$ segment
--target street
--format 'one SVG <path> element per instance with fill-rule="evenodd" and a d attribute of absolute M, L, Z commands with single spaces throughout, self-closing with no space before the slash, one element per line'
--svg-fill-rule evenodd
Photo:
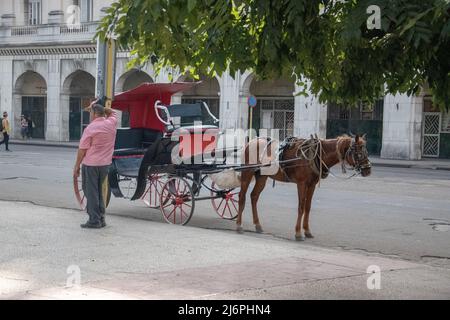
<path fill-rule="evenodd" d="M 347 180 L 330 177 L 322 181 L 314 196 L 310 219 L 312 232 L 316 238 L 295 244 L 299 246 L 306 244 L 321 247 L 375 254 L 450 268 L 450 171 L 440 170 L 390 168 L 374 166 L 371 177 L 365 178 L 358 177 Z M 76 149 L 65 148 L 13 145 L 11 153 L 0 152 L 0 200 L 28 202 L 46 207 L 77 209 L 72 189 L 72 170 Z M 295 243 L 294 238 L 294 227 L 297 215 L 297 194 L 295 184 L 277 183 L 274 188 L 269 180 L 259 202 L 259 214 L 265 236 Z M 107 214 L 150 222 L 153 225 L 166 224 L 158 210 L 147 208 L 142 201 L 131 202 L 125 199 L 117 199 L 113 197 Z M 231 221 L 221 220 L 212 209 L 210 201 L 198 201 L 193 218 L 185 228 L 201 228 L 215 230 L 225 230 L 234 233 L 235 223 Z M 256 237 L 252 223 L 248 194 L 247 205 L 244 214 L 244 226 L 247 236 Z M 73 211 L 79 215 L 78 223 L 83 223 L 87 217 L 82 211 Z M 46 224 L 45 219 L 36 218 L 39 223 Z M 78 224 L 74 224 L 73 228 L 79 228 Z M 30 210 L 29 215 L 36 214 Z"/>

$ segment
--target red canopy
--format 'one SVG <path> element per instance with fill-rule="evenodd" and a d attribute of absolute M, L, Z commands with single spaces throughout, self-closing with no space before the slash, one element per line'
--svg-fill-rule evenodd
<path fill-rule="evenodd" d="M 177 82 L 173 83 L 144 83 L 133 89 L 115 95 L 114 99 L 112 103 L 112 108 L 124 111 L 128 111 L 130 116 L 130 128 L 145 128 L 164 131 L 165 125 L 159 121 L 155 113 L 154 105 L 157 100 L 160 100 L 163 104 L 168 105 L 170 104 L 171 96 L 176 93 L 189 89 L 201 82 Z"/>

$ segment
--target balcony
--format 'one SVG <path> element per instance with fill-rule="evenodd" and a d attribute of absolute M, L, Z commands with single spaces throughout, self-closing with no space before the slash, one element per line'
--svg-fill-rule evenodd
<path fill-rule="evenodd" d="M 0 47 L 34 46 L 35 45 L 50 45 L 70 43 L 89 42 L 93 41 L 98 24 L 98 22 L 91 22 L 89 23 L 85 23 L 75 26 L 69 26 L 66 24 L 56 24 L 24 26 L 0 27 Z"/>

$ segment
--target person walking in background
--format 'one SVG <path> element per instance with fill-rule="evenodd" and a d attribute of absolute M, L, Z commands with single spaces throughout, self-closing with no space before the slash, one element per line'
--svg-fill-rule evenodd
<path fill-rule="evenodd" d="M 10 128 L 10 124 L 8 119 L 8 115 L 6 111 L 3 114 L 3 118 L 1 122 L 1 131 L 3 134 L 3 139 L 0 143 L 0 145 L 4 143 L 6 148 L 6 151 L 10 151 L 9 148 L 9 142 Z"/>
<path fill-rule="evenodd" d="M 80 168 L 82 163 L 81 171 L 83 191 L 87 200 L 87 212 L 90 218 L 86 223 L 81 225 L 82 228 L 101 228 L 106 226 L 105 219 L 105 204 L 106 200 L 102 192 L 108 182 L 108 171 L 112 161 L 116 133 L 117 119 L 116 111 L 102 106 L 94 102 L 87 109 L 90 113 L 90 117 L 91 121 L 84 131 L 80 141 L 76 162 L 73 173 L 73 177 L 77 180 L 80 175 Z"/>
<path fill-rule="evenodd" d="M 21 135 L 23 140 L 25 140 L 27 138 L 28 124 L 27 120 L 24 115 L 21 115 L 20 125 L 21 127 Z"/>
<path fill-rule="evenodd" d="M 34 124 L 30 115 L 27 119 L 28 125 L 27 136 L 30 140 L 32 137 L 32 135 Z"/>

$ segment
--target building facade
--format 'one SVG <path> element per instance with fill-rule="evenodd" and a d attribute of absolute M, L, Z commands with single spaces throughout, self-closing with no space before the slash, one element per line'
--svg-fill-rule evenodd
<path fill-rule="evenodd" d="M 19 118 L 23 113 L 34 121 L 33 138 L 54 141 L 77 141 L 89 120 L 88 115 L 81 110 L 92 101 L 95 90 L 96 58 L 96 44 L 93 40 L 99 20 L 112 1 L 100 0 L 5 0 L 0 2 L 0 110 L 10 112 L 14 139 L 20 136 Z M 233 75 L 227 74 L 212 78 L 202 77 L 202 83 L 193 89 L 173 97 L 173 102 L 183 102 L 206 101 L 215 115 L 219 118 L 221 129 L 249 127 L 249 109 L 246 101 L 250 95 L 255 95 L 258 102 L 253 111 L 252 128 L 279 129 L 281 137 L 292 135 L 306 137 L 316 133 L 323 138 L 345 133 L 368 133 L 369 152 L 386 158 L 407 159 L 419 159 L 425 156 L 436 157 L 450 157 L 450 115 L 435 110 L 425 89 L 418 96 L 389 95 L 381 99 L 373 106 L 361 105 L 351 109 L 333 104 L 322 104 L 312 94 L 308 97 L 296 95 L 297 90 L 294 79 L 258 80 L 250 70 Z M 119 51 L 116 66 L 115 90 L 119 92 L 131 89 L 144 82 L 170 82 L 169 74 L 165 72 L 156 75 L 150 64 L 139 69 L 126 69 L 130 54 Z M 190 81 L 183 75 L 175 75 L 175 80 Z M 126 126 L 128 122 L 127 115 L 122 113 L 122 125 Z"/>

